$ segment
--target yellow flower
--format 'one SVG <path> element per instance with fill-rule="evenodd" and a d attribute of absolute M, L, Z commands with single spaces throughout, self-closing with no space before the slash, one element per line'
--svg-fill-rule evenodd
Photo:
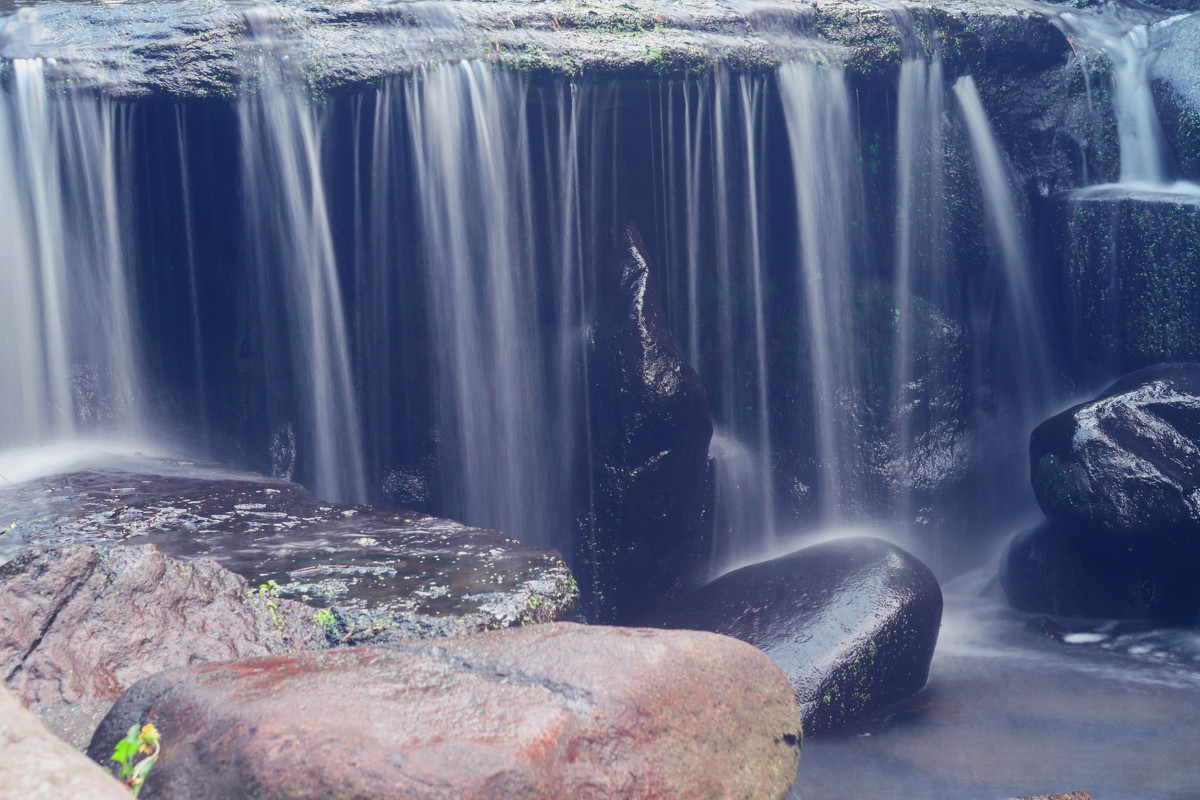
<path fill-rule="evenodd" d="M 138 749 L 138 753 L 144 753 L 148 754 L 153 752 L 153 749 L 158 743 L 160 735 L 155 726 L 150 723 L 146 723 L 141 729 L 139 736 L 142 742 Z"/>

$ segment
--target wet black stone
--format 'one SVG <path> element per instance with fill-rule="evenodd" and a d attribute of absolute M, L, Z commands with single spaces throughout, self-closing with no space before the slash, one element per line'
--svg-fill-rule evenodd
<path fill-rule="evenodd" d="M 738 569 L 678 599 L 670 607 L 642 622 L 650 626 L 709 630 L 739 638 L 764 650 L 780 664 L 791 682 L 802 713 L 805 733 L 823 731 L 875 715 L 924 688 L 941 622 L 942 593 L 932 572 L 912 555 L 882 540 L 860 537 L 818 544 L 777 559 Z"/>
<path fill-rule="evenodd" d="M 1200 621 L 1200 583 L 1196 579 L 1198 560 L 1179 548 L 1156 539 L 1124 540 L 1087 528 L 1058 527 L 1048 522 L 1015 538 L 1002 558 L 1000 578 L 1009 603 L 1017 610 L 1073 617 L 1153 620 L 1158 622 L 1187 624 Z M 1062 639 L 1062 630 L 1050 638 Z"/>
<path fill-rule="evenodd" d="M 576 570 L 594 621 L 626 622 L 684 584 L 696 569 L 704 538 L 702 515 L 712 425 L 701 380 L 683 356 L 664 319 L 653 272 L 649 269 L 640 236 L 632 225 L 623 232 L 609 269 L 600 277 L 598 318 L 592 332 L 589 357 L 591 421 L 598 491 L 592 518 L 576 538 Z"/>
<path fill-rule="evenodd" d="M 1095 400 L 1077 405 L 1041 423 L 1032 434 L 1030 448 L 1033 487 L 1040 506 L 1050 520 L 1063 527 L 1119 535 L 1134 543 L 1147 540 L 1200 550 L 1200 364 L 1170 364 L 1145 368 L 1121 378 Z"/>

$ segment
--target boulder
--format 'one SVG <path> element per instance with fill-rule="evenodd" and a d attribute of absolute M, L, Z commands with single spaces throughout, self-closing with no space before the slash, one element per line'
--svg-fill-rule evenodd
<path fill-rule="evenodd" d="M 314 618 L 316 609 L 264 593 L 250 594 L 246 580 L 207 559 L 184 562 L 164 557 L 154 545 L 105 547 L 79 546 L 26 554 L 0 567 L 0 674 L 14 693 L 35 710 L 66 728 L 73 718 L 80 729 L 63 732 L 87 736 L 86 718 L 101 713 L 130 685 L 165 668 L 326 646 L 326 631 Z"/>
<path fill-rule="evenodd" d="M 299 484 L 209 465 L 145 458 L 114 466 L 85 469 L 0 488 L 0 521 L 15 520 L 16 528 L 0 536 L 0 561 L 27 552 L 78 543 L 146 542 L 156 544 L 165 555 L 182 559 L 210 558 L 257 585 L 274 579 L 278 596 L 329 608 L 333 615 L 330 637 L 350 644 L 385 638 L 407 638 L 483 631 L 510 625 L 558 619 L 572 611 L 578 593 L 572 574 L 556 551 L 525 546 L 500 532 L 482 529 L 404 509 L 331 503 L 314 498 Z"/>
<path fill-rule="evenodd" d="M 598 280 L 598 318 L 592 330 L 589 357 L 592 438 L 597 488 L 591 528 L 576 538 L 576 571 L 590 599 L 588 610 L 597 621 L 627 622 L 692 577 L 704 537 L 702 514 L 706 490 L 707 459 L 712 427 L 702 381 L 684 358 L 667 325 L 660 304 L 656 282 L 644 255 L 645 247 L 632 224 L 624 230 L 609 268 Z"/>
<path fill-rule="evenodd" d="M 811 546 L 779 558 L 735 570 L 682 597 L 648 621 L 656 627 L 708 630 L 733 636 L 758 647 L 777 661 L 789 678 L 803 716 L 805 732 L 812 733 L 869 718 L 924 688 L 941 622 L 942 594 L 932 571 L 907 552 L 884 541 L 867 537 L 854 537 Z"/>
<path fill-rule="evenodd" d="M 1077 405 L 1043 422 L 1033 432 L 1030 445 L 1033 487 L 1041 508 L 1051 521 L 1065 528 L 1084 529 L 1129 540 L 1153 539 L 1165 546 L 1190 547 L 1200 544 L 1200 364 L 1170 364 L 1144 368 L 1121 378 L 1095 400 Z"/>
<path fill-rule="evenodd" d="M 4 795 L 29 800 L 62 800 L 66 798 L 85 798 L 89 800 L 130 800 L 128 790 L 68 744 L 54 736 L 11 692 L 0 685 L 0 786 Z"/>
<path fill-rule="evenodd" d="M 477 635 L 261 658 L 167 671 L 141 682 L 124 695 L 98 729 L 87 752 L 103 762 L 129 726 L 151 719 L 162 734 L 162 756 L 146 783 L 142 799 L 327 798 L 459 798 L 469 800 L 592 798 L 782 798 L 794 777 L 800 750 L 800 720 L 785 677 L 767 657 L 740 642 L 706 633 L 671 632 L 554 623 Z"/>
<path fill-rule="evenodd" d="M 1150 620 L 1185 624 L 1200 621 L 1200 582 L 1196 582 L 1197 559 L 1151 536 L 1144 539 L 1116 538 L 1088 528 L 1070 528 L 1046 523 L 1013 539 L 1002 559 L 1000 573 L 1001 583 L 1011 606 L 1021 611 L 1068 616 Z"/>

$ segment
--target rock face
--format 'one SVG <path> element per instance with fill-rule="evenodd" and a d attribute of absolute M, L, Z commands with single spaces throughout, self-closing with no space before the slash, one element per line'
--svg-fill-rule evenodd
<path fill-rule="evenodd" d="M 0 786 L 5 797 L 19 797 L 25 800 L 62 800 L 66 798 L 84 798 L 88 800 L 129 800 L 130 794 L 123 786 L 66 743 L 56 737 L 4 687 L 0 686 Z"/>
<path fill-rule="evenodd" d="M 117 95 L 233 96 L 241 83 L 256 81 L 257 54 L 284 45 L 314 91 L 370 82 L 442 60 L 489 59 L 522 71 L 561 75 L 658 76 L 700 72 L 720 60 L 742 69 L 770 69 L 809 46 L 807 34 L 826 40 L 855 69 L 877 75 L 899 66 L 900 36 L 886 10 L 864 0 L 812 0 L 803 4 L 735 6 L 713 0 L 621 3 L 556 0 L 549 2 L 483 2 L 479 0 L 386 7 L 363 0 L 331 4 L 269 3 L 248 12 L 237 7 L 167 0 L 151 11 L 137 4 L 96 7 L 68 2 L 45 2 L 12 16 L 0 58 L 53 58 L 55 77 L 81 88 L 100 88 Z M 926 0 L 929 24 L 946 40 L 943 50 L 952 65 L 977 66 L 986 59 L 1023 64 L 1066 58 L 1068 44 L 1037 11 L 1020 5 L 973 0 Z"/>
<path fill-rule="evenodd" d="M 701 516 L 705 492 L 708 448 L 713 431 L 702 384 L 696 372 L 687 364 L 663 317 L 655 280 L 644 257 L 644 245 L 632 225 L 624 231 L 610 270 L 601 278 L 599 317 L 593 329 L 589 365 L 593 437 L 598 490 L 593 524 L 577 538 L 577 572 L 592 596 L 591 612 L 610 614 L 613 621 L 626 622 L 691 577 L 704 535 Z"/>
<path fill-rule="evenodd" d="M 1120 379 L 1095 400 L 1075 406 L 1041 423 L 1032 434 L 1030 448 L 1033 487 L 1041 508 L 1050 520 L 1065 527 L 1083 527 L 1136 540 L 1151 538 L 1175 545 L 1200 544 L 1200 364 L 1173 364 L 1143 368 Z"/>
<path fill-rule="evenodd" d="M 330 608 L 336 619 L 330 634 L 349 643 L 391 637 L 404 638 L 472 632 L 559 618 L 571 610 L 578 594 L 573 577 L 556 551 L 528 548 L 502 534 L 406 510 L 328 503 L 315 499 L 296 483 L 180 462 L 148 459 L 113 468 L 86 470 L 0 489 L 0 520 L 18 525 L 0 537 L 0 561 L 26 552 L 76 543 L 146 542 L 156 544 L 165 555 L 182 559 L 211 558 L 256 585 L 275 579 L 279 596 Z"/>
<path fill-rule="evenodd" d="M 250 595 L 246 581 L 207 559 L 184 562 L 164 557 L 154 545 L 104 547 L 81 546 L 26 554 L 0 567 L 0 672 L 7 684 L 26 704 L 55 720 L 66 705 L 83 714 L 105 709 L 121 692 L 138 681 L 165 668 L 326 646 L 326 630 L 314 620 L 315 608 L 263 594 Z"/>
<path fill-rule="evenodd" d="M 1117 365 L 1124 371 L 1160 362 L 1200 359 L 1200 216 L 1200 197 L 1168 193 L 1109 189 L 1072 192 L 1058 198 L 1058 209 L 1064 221 L 1059 234 L 1071 311 L 1073 347 L 1081 358 L 1104 366 Z"/>
<path fill-rule="evenodd" d="M 1116 540 L 1086 528 L 1063 528 L 1047 523 L 1014 539 L 1001 561 L 1000 579 L 1009 602 L 1017 610 L 1068 616 L 1153 620 L 1187 624 L 1200 621 L 1200 584 L 1196 579 L 1197 559 L 1184 557 L 1174 548 L 1150 541 Z"/>
<path fill-rule="evenodd" d="M 786 679 L 768 657 L 741 643 L 711 634 L 623 629 L 556 623 L 473 636 L 411 642 L 371 649 L 345 649 L 200 666 L 161 673 L 130 689 L 96 732 L 88 754 L 103 761 L 130 724 L 151 718 L 162 733 L 163 755 L 146 783 L 142 798 L 367 798 L 459 798 L 477 800 L 587 798 L 780 798 L 791 783 L 799 756 L 799 719 Z"/>
<path fill-rule="evenodd" d="M 925 685 L 941 622 L 942 594 L 930 569 L 904 551 L 876 538 L 858 537 L 808 547 L 786 556 L 733 571 L 684 596 L 650 621 L 654 626 L 717 631 L 749 642 L 772 656 L 788 676 L 801 709 L 807 734 L 864 719 L 919 691 Z"/>

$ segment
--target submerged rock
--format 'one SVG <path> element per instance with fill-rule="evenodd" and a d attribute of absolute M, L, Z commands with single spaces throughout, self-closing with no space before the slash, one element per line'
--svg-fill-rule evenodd
<path fill-rule="evenodd" d="M 601 278 L 599 318 L 593 328 L 589 360 L 592 429 L 598 489 L 591 523 L 576 538 L 576 569 L 591 596 L 591 612 L 602 621 L 627 621 L 680 586 L 694 573 L 704 537 L 701 515 L 705 497 L 708 451 L 713 430 L 702 382 L 684 358 L 664 319 L 654 275 L 648 266 L 639 234 L 631 225 L 624 232 L 610 270 Z"/>
<path fill-rule="evenodd" d="M 786 556 L 736 570 L 678 599 L 672 606 L 649 620 L 656 627 L 708 630 L 736 637 L 759 647 L 778 662 L 791 682 L 808 734 L 869 718 L 924 688 L 941 621 L 943 595 L 931 570 L 905 551 L 876 538 L 857 537 L 807 547 Z"/>
<path fill-rule="evenodd" d="M 1200 553 L 1200 364 L 1171 364 L 1144 368 L 1121 378 L 1095 400 L 1079 404 L 1045 421 L 1033 431 L 1030 446 L 1033 486 L 1038 502 L 1049 519 L 1064 528 L 1084 529 L 1122 537 L 1132 543 L 1154 541 L 1173 546 L 1192 546 Z"/>
<path fill-rule="evenodd" d="M 400 509 L 335 504 L 316 500 L 298 484 L 191 464 L 147 459 L 115 468 L 86 470 L 0 489 L 0 520 L 13 520 L 17 527 L 0 537 L 0 561 L 26 552 L 77 543 L 153 543 L 166 555 L 182 559 L 210 558 L 258 585 L 273 580 L 277 595 L 329 608 L 333 614 L 330 637 L 348 643 L 391 637 L 406 638 L 481 631 L 516 624 L 548 621 L 569 613 L 578 594 L 573 577 L 555 550 L 527 548 L 503 534 Z"/>
<path fill-rule="evenodd" d="M 129 791 L 72 747 L 56 737 L 4 687 L 0 685 L 0 786 L 7 797 L 19 797 L 23 800 L 63 800 L 67 798 L 80 798 L 88 800 L 129 800 Z"/>
<path fill-rule="evenodd" d="M 270 798 L 474 798 L 478 800 L 588 798 L 782 798 L 794 775 L 800 752 L 800 721 L 785 677 L 767 657 L 742 643 L 705 633 L 622 629 L 559 623 L 465 637 L 400 643 L 384 648 L 346 649 L 201 666 L 161 673 L 127 691 L 97 731 L 88 754 L 103 762 L 130 725 L 152 718 L 162 734 L 163 752 L 141 797 Z"/>
<path fill-rule="evenodd" d="M 1001 582 L 1010 605 L 1019 610 L 1068 616 L 1156 620 L 1166 622 L 1191 623 L 1200 621 L 1200 582 L 1196 581 L 1197 560 L 1178 548 L 1152 540 L 1115 539 L 1110 535 L 1085 528 L 1060 527 L 1048 522 L 1015 538 L 1006 551 L 1000 567 Z"/>
<path fill-rule="evenodd" d="M 0 674 L 12 691 L 70 739 L 83 738 L 116 697 L 134 683 L 165 668 L 327 646 L 325 628 L 315 619 L 316 609 L 264 593 L 250 594 L 245 579 L 206 559 L 184 562 L 164 557 L 154 545 L 105 547 L 81 546 L 28 553 L 0 567 Z"/>

